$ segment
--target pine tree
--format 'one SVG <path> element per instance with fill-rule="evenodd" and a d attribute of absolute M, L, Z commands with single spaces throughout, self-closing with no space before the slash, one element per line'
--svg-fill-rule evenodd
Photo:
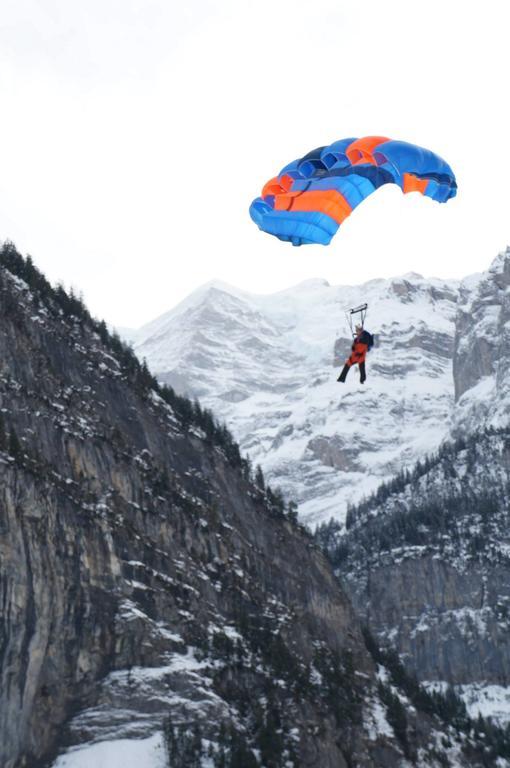
<path fill-rule="evenodd" d="M 379 695 L 386 707 L 387 713 L 387 719 L 402 747 L 406 757 L 410 757 L 410 751 L 407 730 L 407 715 L 405 709 L 397 695 L 393 694 L 390 687 L 380 682 L 378 687 Z"/>
<path fill-rule="evenodd" d="M 248 454 L 242 461 L 242 470 L 244 479 L 248 482 L 252 482 L 252 463 Z"/>
<path fill-rule="evenodd" d="M 265 722 L 258 734 L 257 740 L 261 755 L 263 764 L 270 768 L 279 768 L 280 763 L 283 750 L 283 740 L 281 734 L 278 729 L 279 721 L 279 714 L 276 708 L 271 708 L 267 713 Z"/>
<path fill-rule="evenodd" d="M 0 450 L 5 450 L 7 447 L 7 436 L 5 428 L 5 424 L 3 416 L 0 410 Z"/>
<path fill-rule="evenodd" d="M 298 522 L 298 506 L 295 501 L 289 500 L 287 508 L 287 516 L 290 521 L 295 524 Z"/>
<path fill-rule="evenodd" d="M 170 717 L 169 717 L 164 721 L 163 728 L 163 738 L 164 744 L 167 754 L 168 762 L 172 765 L 177 748 L 177 742 L 174 725 Z"/>
<path fill-rule="evenodd" d="M 354 524 L 356 520 L 356 514 L 354 508 L 349 504 L 348 503 L 346 517 L 346 521 L 345 525 L 347 530 L 351 529 Z"/>
<path fill-rule="evenodd" d="M 249 747 L 244 736 L 238 733 L 233 730 L 231 734 L 230 757 L 229 768 L 258 768 L 258 763 L 253 753 Z"/>
<path fill-rule="evenodd" d="M 225 750 L 224 746 L 220 746 L 219 750 L 216 753 L 214 757 L 214 768 L 227 768 L 227 759 Z"/>
<path fill-rule="evenodd" d="M 223 719 L 220 724 L 218 735 L 218 750 L 214 757 L 214 768 L 227 768 L 227 764 L 226 747 L 228 743 L 228 737 L 226 725 Z"/>
<path fill-rule="evenodd" d="M 264 475 L 262 469 L 260 465 L 257 465 L 256 470 L 255 479 L 255 483 L 257 487 L 261 490 L 265 490 L 265 480 Z"/>
<path fill-rule="evenodd" d="M 11 427 L 10 432 L 9 439 L 9 443 L 8 447 L 10 455 L 15 459 L 20 459 L 23 454 L 22 446 L 13 427 Z"/>

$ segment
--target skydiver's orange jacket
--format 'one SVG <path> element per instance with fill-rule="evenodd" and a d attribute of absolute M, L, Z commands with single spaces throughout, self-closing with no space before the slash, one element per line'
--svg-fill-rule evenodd
<path fill-rule="evenodd" d="M 362 342 L 357 339 L 355 339 L 352 345 L 352 351 L 350 356 L 347 360 L 346 363 L 349 367 L 355 364 L 365 363 L 366 355 L 368 351 L 368 344 Z"/>
<path fill-rule="evenodd" d="M 365 361 L 366 355 L 373 343 L 373 338 L 369 332 L 363 330 L 359 335 L 355 337 L 352 346 L 352 351 L 351 355 L 345 363 L 350 367 L 355 364 L 363 364 Z"/>

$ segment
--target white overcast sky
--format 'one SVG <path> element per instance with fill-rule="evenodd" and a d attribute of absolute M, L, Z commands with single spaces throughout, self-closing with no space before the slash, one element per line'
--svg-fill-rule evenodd
<path fill-rule="evenodd" d="M 510 109 L 510 3 L 505 0 L 255 0 L 0 0 L 0 239 L 11 239 L 50 276 L 82 291 L 93 313 L 115 324 L 135 327 L 163 312 L 203 282 L 216 278 L 264 294 L 316 276 L 338 285 L 414 271 L 448 278 L 483 270 L 510 240 L 509 153 Z M 288 162 L 314 148 L 345 136 L 385 135 L 423 145 L 442 155 L 457 173 L 459 196 L 445 206 L 386 186 L 353 213 L 329 246 L 291 247 L 257 230 L 247 210 L 263 183 Z"/>

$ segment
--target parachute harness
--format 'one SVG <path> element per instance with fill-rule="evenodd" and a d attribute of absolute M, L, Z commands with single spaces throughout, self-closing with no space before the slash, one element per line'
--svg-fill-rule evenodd
<path fill-rule="evenodd" d="M 359 324 L 364 329 L 364 324 L 369 304 L 365 303 L 354 308 L 347 310 L 345 314 L 353 337 L 356 337 L 355 330 L 355 325 Z M 357 321 L 356 315 L 359 315 L 359 323 Z"/>

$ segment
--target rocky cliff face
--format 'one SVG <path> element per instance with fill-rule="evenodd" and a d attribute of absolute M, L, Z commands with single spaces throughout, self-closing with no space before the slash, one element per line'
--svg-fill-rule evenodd
<path fill-rule="evenodd" d="M 510 680 L 510 543 L 509 535 L 510 485 L 510 431 L 505 429 L 482 433 L 443 447 L 437 456 L 421 464 L 411 473 L 404 473 L 363 504 L 350 512 L 348 533 L 344 535 L 333 527 L 322 532 L 339 574 L 348 589 L 354 605 L 383 643 L 397 648 L 407 666 L 422 680 L 435 685 L 454 684 L 462 692 L 469 692 L 473 685 L 507 687 Z M 510 714 L 501 712 L 501 717 L 507 721 Z M 484 692 L 478 691 L 478 707 Z M 471 702 L 475 713 L 477 701 Z"/>
<path fill-rule="evenodd" d="M 376 280 L 357 287 L 333 287 L 320 280 L 313 280 L 271 296 L 254 296 L 221 284 L 206 285 L 169 313 L 141 329 L 135 336 L 135 349 L 140 358 L 146 358 L 156 376 L 195 396 L 225 419 L 254 463 L 260 463 L 268 477 L 299 503 L 301 518 L 312 523 L 334 516 L 342 521 L 348 503 L 356 502 L 400 469 L 436 448 L 448 433 L 453 405 L 452 366 L 458 284 L 411 275 L 392 280 Z M 364 388 L 359 386 L 357 370 L 352 370 L 345 386 L 335 382 L 352 343 L 344 311 L 365 301 L 370 305 L 367 327 L 376 333 L 377 343 L 368 360 L 368 380 Z"/>
<path fill-rule="evenodd" d="M 449 753 L 462 765 L 480 765 L 471 740 L 415 709 L 374 662 L 365 645 L 356 616 L 329 565 L 307 534 L 289 519 L 279 498 L 252 483 L 249 467 L 226 431 L 201 410 L 157 385 L 146 370 L 101 324 L 93 321 L 78 300 L 50 287 L 41 275 L 9 246 L 2 250 L 0 272 L 0 762 L 5 768 L 42 765 L 61 752 L 55 766 L 73 765 L 73 756 L 82 755 L 81 765 L 95 765 L 102 746 L 110 744 L 109 765 L 118 765 L 124 738 L 146 766 L 162 764 L 162 731 L 185 734 L 192 723 L 201 733 L 185 749 L 209 750 L 202 762 L 238 757 L 241 765 L 345 767 L 406 765 L 412 759 L 423 765 L 442 765 Z M 225 731 L 231 735 L 225 751 Z"/>
<path fill-rule="evenodd" d="M 510 383 L 509 379 L 510 363 L 510 246 L 493 263 L 490 269 L 477 280 L 467 281 L 461 290 L 457 315 L 453 367 L 456 406 L 454 412 L 454 430 L 456 434 L 469 432 L 490 425 L 497 428 L 508 423 L 510 416 Z"/>

